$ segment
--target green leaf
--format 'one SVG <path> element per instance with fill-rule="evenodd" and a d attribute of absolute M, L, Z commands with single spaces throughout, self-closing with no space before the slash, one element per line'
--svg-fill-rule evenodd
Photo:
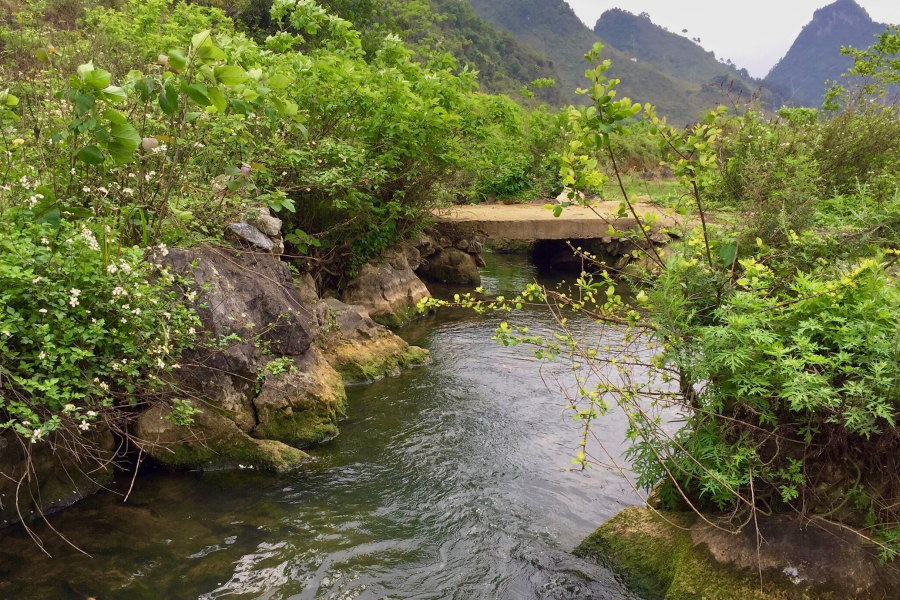
<path fill-rule="evenodd" d="M 191 39 L 191 45 L 194 49 L 198 49 L 205 46 L 212 46 L 212 36 L 210 30 L 205 30 L 194 35 Z"/>
<path fill-rule="evenodd" d="M 734 262 L 735 257 L 737 249 L 736 244 L 732 244 L 723 245 L 720 249 L 719 256 L 725 266 L 730 267 Z"/>
<path fill-rule="evenodd" d="M 227 106 L 227 102 L 221 90 L 217 87 L 210 87 L 208 90 L 208 97 L 218 112 L 225 112 Z"/>
<path fill-rule="evenodd" d="M 208 95 L 208 92 L 206 86 L 200 83 L 194 83 L 188 86 L 182 86 L 182 90 L 189 96 L 189 98 L 197 104 L 203 107 L 210 106 L 212 103 Z"/>
<path fill-rule="evenodd" d="M 180 72 L 184 70 L 187 64 L 187 60 L 183 52 L 178 49 L 171 49 L 168 54 L 168 63 L 171 68 L 178 72 Z"/>
<path fill-rule="evenodd" d="M 124 124 L 127 122 L 127 118 L 123 114 L 118 111 L 114 109 L 106 109 L 102 114 L 103 117 L 112 123 L 117 124 Z"/>
<path fill-rule="evenodd" d="M 227 56 L 224 51 L 219 48 L 212 45 L 206 45 L 197 49 L 197 56 L 202 60 L 210 62 L 226 60 Z"/>
<path fill-rule="evenodd" d="M 267 84 L 269 88 L 274 89 L 282 89 L 288 87 L 294 81 L 293 77 L 282 74 L 275 74 L 275 75 L 267 79 Z"/>
<path fill-rule="evenodd" d="M 97 146 L 88 146 L 78 151 L 77 156 L 83 162 L 89 165 L 100 165 L 104 160 L 104 156 L 101 151 Z"/>
<path fill-rule="evenodd" d="M 35 51 L 35 56 L 39 61 L 44 62 L 49 61 L 49 54 L 45 48 L 40 48 Z"/>
<path fill-rule="evenodd" d="M 112 103 L 119 103 L 127 101 L 127 94 L 122 87 L 114 86 L 109 86 L 102 90 L 103 98 Z"/>
<path fill-rule="evenodd" d="M 563 211 L 563 207 L 558 205 L 553 208 L 553 213 L 556 218 L 560 217 Z"/>
<path fill-rule="evenodd" d="M 86 71 L 82 77 L 82 80 L 89 86 L 97 90 L 102 90 L 110 86 L 111 78 L 111 74 L 105 70 L 99 69 L 91 69 L 93 70 Z"/>
<path fill-rule="evenodd" d="M 248 76 L 242 67 L 235 65 L 214 67 L 214 73 L 217 80 L 218 81 L 229 87 L 241 84 L 247 80 Z"/>
<path fill-rule="evenodd" d="M 140 144 L 141 138 L 133 126 L 127 123 L 125 124 L 113 124 L 111 131 L 112 138 L 107 145 L 107 150 L 115 161 L 120 164 L 126 163 L 133 159 L 134 153 Z"/>

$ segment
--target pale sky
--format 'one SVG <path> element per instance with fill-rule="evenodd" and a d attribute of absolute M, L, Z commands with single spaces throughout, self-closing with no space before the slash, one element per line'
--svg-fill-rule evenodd
<path fill-rule="evenodd" d="M 679 34 L 683 29 L 688 29 L 687 38 L 701 37 L 703 48 L 714 51 L 717 58 L 730 59 L 740 68 L 746 68 L 754 77 L 764 77 L 775 63 L 785 54 L 802 29 L 812 18 L 815 10 L 832 3 L 828 0 L 757 0 L 747 3 L 717 0 L 567 0 L 581 19 L 592 29 L 602 13 L 607 9 L 617 7 L 636 14 L 648 12 L 653 22 Z M 900 2 L 896 0 L 856 0 L 877 23 L 900 24 Z"/>

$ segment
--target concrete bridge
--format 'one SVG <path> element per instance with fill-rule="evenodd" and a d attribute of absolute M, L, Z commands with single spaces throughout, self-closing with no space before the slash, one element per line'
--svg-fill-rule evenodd
<path fill-rule="evenodd" d="M 448 226 L 455 226 L 479 233 L 487 240 L 523 240 L 528 241 L 551 240 L 583 240 L 609 237 L 608 231 L 610 224 L 618 233 L 636 229 L 635 220 L 630 216 L 618 218 L 619 202 L 611 201 L 598 201 L 595 207 L 596 212 L 580 207 L 570 207 L 565 209 L 560 217 L 554 217 L 551 211 L 538 204 L 504 205 L 481 205 L 453 207 L 447 211 L 435 214 L 439 223 Z M 639 201 L 634 207 L 640 216 L 653 212 L 660 219 L 654 229 L 676 227 L 676 221 L 657 206 Z"/>
<path fill-rule="evenodd" d="M 567 207 L 559 218 L 541 204 L 458 206 L 436 214 L 437 229 L 450 239 L 475 239 L 495 248 L 529 250 L 536 265 L 541 268 L 579 272 L 583 267 L 581 260 L 574 256 L 569 244 L 583 249 L 601 260 L 614 270 L 621 270 L 634 260 L 633 251 L 639 249 L 650 252 L 645 236 L 632 234 L 639 231 L 635 220 L 631 215 L 618 217 L 620 203 L 616 201 L 597 201 L 593 210 L 580 207 Z M 673 216 L 665 214 L 664 210 L 647 202 L 639 201 L 633 207 L 643 219 L 649 212 L 658 217 L 649 234 L 652 244 L 659 249 L 671 241 L 670 235 L 660 229 L 674 230 L 679 224 Z M 631 236 L 620 236 L 615 233 L 632 232 Z"/>

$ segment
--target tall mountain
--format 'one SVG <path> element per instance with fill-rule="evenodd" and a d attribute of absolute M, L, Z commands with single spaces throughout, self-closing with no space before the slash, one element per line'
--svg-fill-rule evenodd
<path fill-rule="evenodd" d="M 866 11 L 853 0 L 838 0 L 832 4 L 816 11 L 811 22 L 806 25 L 788 52 L 773 68 L 765 79 L 766 83 L 782 91 L 787 100 L 797 105 L 820 106 L 826 87 L 825 80 L 836 80 L 852 66 L 852 59 L 840 54 L 841 45 L 866 49 L 874 43 L 874 36 L 884 32 L 887 26 L 874 22 Z"/>
<path fill-rule="evenodd" d="M 586 86 L 584 54 L 601 38 L 584 24 L 564 0 L 469 0 L 472 6 L 481 17 L 552 59 L 566 92 Z M 706 71 L 698 72 L 695 78 L 676 69 L 667 71 L 630 51 L 623 52 L 610 40 L 602 39 L 608 43 L 603 55 L 612 61 L 611 75 L 622 80 L 619 93 L 641 103 L 650 102 L 656 106 L 660 114 L 667 116 L 672 124 L 683 125 L 697 121 L 705 109 L 721 103 L 722 99 L 701 77 Z M 584 102 L 583 97 L 574 96 L 571 101 Z M 684 42 L 693 45 L 688 39 Z"/>

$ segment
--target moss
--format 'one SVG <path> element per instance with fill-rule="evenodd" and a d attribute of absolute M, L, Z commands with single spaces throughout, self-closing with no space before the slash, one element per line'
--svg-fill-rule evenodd
<path fill-rule="evenodd" d="M 531 254 L 534 248 L 535 242 L 532 240 L 520 240 L 499 239 L 495 240 L 489 240 L 486 244 L 486 248 L 496 254 Z"/>
<path fill-rule="evenodd" d="M 278 471 L 290 470 L 310 457 L 302 451 L 277 441 L 253 439 L 244 434 L 204 443 L 194 442 L 174 445 L 161 452 L 154 453 L 154 457 L 163 464 L 174 467 L 191 467 L 205 469 L 233 468 L 239 465 L 253 466 L 262 469 Z"/>
<path fill-rule="evenodd" d="M 790 600 L 804 597 L 800 591 L 791 590 L 770 582 L 766 582 L 765 591 L 761 593 L 758 575 L 716 565 L 705 548 L 695 546 L 688 530 L 697 518 L 690 513 L 664 513 L 671 524 L 649 509 L 633 507 L 622 511 L 581 543 L 575 552 L 578 556 L 589 557 L 609 567 L 620 575 L 628 587 L 646 599 L 679 600 Z"/>
<path fill-rule="evenodd" d="M 430 359 L 430 353 L 426 350 L 406 344 L 403 340 L 395 336 L 385 336 L 363 343 L 353 343 L 345 344 L 329 350 L 325 357 L 347 383 L 366 383 L 376 381 L 385 377 L 398 375 L 403 369 L 426 364 Z"/>
<path fill-rule="evenodd" d="M 399 308 L 392 314 L 371 315 L 372 320 L 379 324 L 383 325 L 392 329 L 400 328 L 419 316 L 418 310 L 414 307 L 408 307 L 404 308 Z"/>
<path fill-rule="evenodd" d="M 265 415 L 265 421 L 253 429 L 253 436 L 265 440 L 275 440 L 297 447 L 307 447 L 335 437 L 338 433 L 337 420 L 338 414 L 336 408 L 343 410 L 343 403 L 336 407 L 312 411 L 286 412 Z"/>

